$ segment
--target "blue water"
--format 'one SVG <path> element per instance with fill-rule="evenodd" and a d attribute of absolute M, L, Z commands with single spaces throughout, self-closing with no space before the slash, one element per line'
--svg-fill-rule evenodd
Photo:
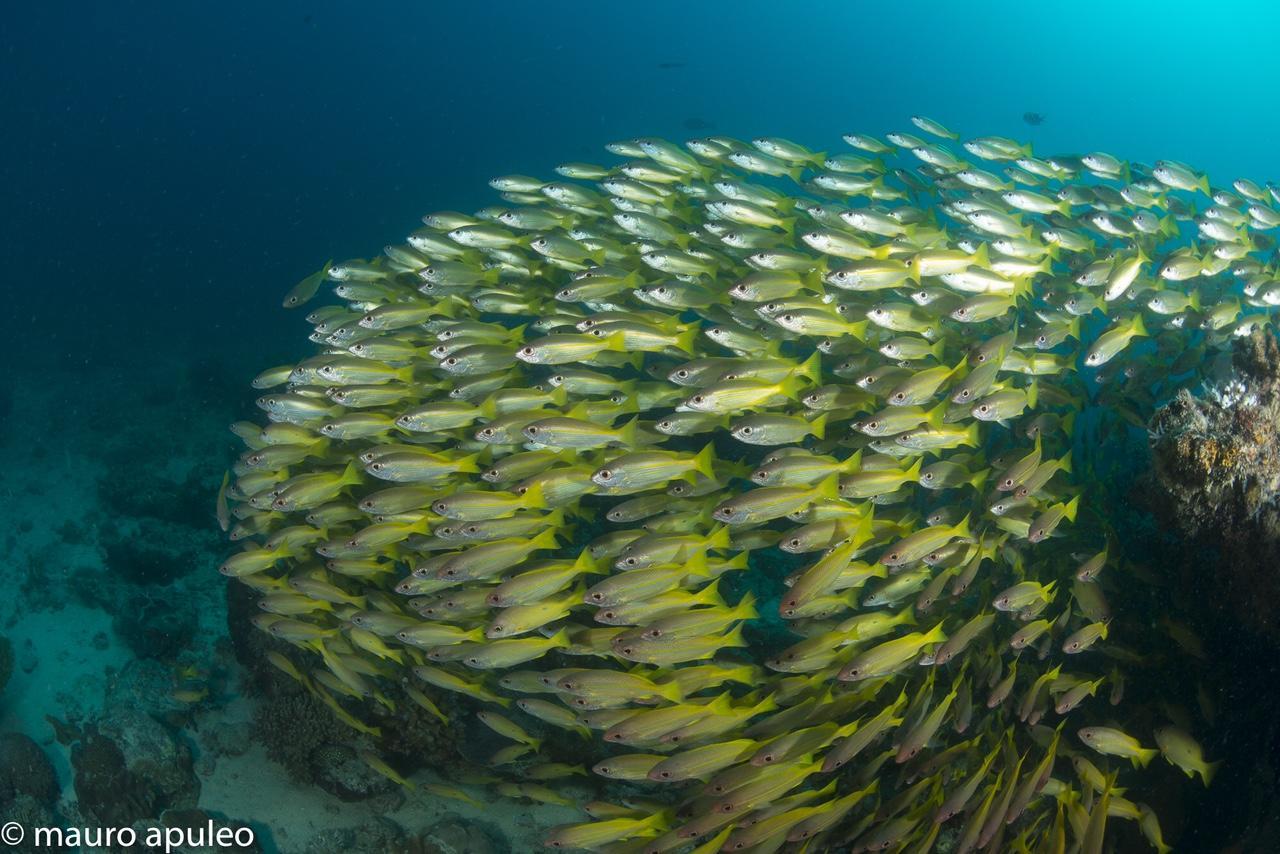
<path fill-rule="evenodd" d="M 165 395 L 205 382 L 208 374 L 181 368 L 217 362 L 223 376 L 240 377 L 309 353 L 301 320 L 279 308 L 285 290 L 330 258 L 369 257 L 418 226 L 421 214 L 438 209 L 470 210 L 497 200 L 485 181 L 506 172 L 547 176 L 560 161 L 610 162 L 602 144 L 631 136 L 779 135 L 821 150 L 842 150 L 841 133 L 908 129 L 912 113 L 934 117 L 965 136 L 997 134 L 1031 141 L 1039 152 L 1107 151 L 1132 160 L 1176 159 L 1225 181 L 1242 175 L 1262 182 L 1280 175 L 1280 116 L 1273 104 L 1280 63 L 1275 44 L 1280 8 L 1265 2 L 882 3 L 650 2 L 643 3 L 354 4 L 340 3 L 31 3 L 7 7 L 0 39 L 0 272 L 6 308 L 5 370 L 21 376 L 0 412 L 12 448 L 33 426 L 22 415 L 34 389 L 48 395 L 46 411 L 110 413 L 112 425 L 157 418 L 169 453 L 186 446 L 194 479 L 213 489 L 226 457 L 201 462 L 191 447 L 218 449 L 223 423 L 246 412 L 250 391 L 207 391 L 166 410 Z M 158 461 L 139 445 L 125 463 L 103 433 L 78 435 L 65 469 L 83 477 L 81 459 L 136 471 Z M 69 379 L 90 371 L 111 381 L 88 399 Z M 174 424 L 200 431 L 199 442 L 172 441 Z M 3 496 L 30 516 L 31 503 L 10 488 Z M 83 505 L 60 506 L 70 517 L 93 505 L 87 485 Z M 178 372 L 155 388 L 157 368 Z M 1027 111 L 1046 117 L 1037 127 L 1022 120 Z"/>
<path fill-rule="evenodd" d="M 798 12 L 779 2 L 503 3 L 491 11 L 455 4 L 387 3 L 356 11 L 343 3 L 87 4 L 51 2 L 7 10 L 2 55 L 0 177 L 4 187 L 0 250 L 17 303 L 17 359 L 68 362 L 160 358 L 176 344 L 224 355 L 229 346 L 259 355 L 258 365 L 289 355 L 293 338 L 280 341 L 279 294 L 329 257 L 368 257 L 431 209 L 475 207 L 495 199 L 483 182 L 508 171 L 546 175 L 558 161 L 602 158 L 601 144 L 641 133 L 681 138 L 712 132 L 685 126 L 691 118 L 741 138 L 764 132 L 839 150 L 841 132 L 900 129 L 914 112 L 930 115 L 966 134 L 1000 134 L 1029 139 L 1042 151 L 1108 151 L 1135 160 L 1179 159 L 1221 176 L 1271 177 L 1280 118 L 1267 102 L 1280 68 L 1273 41 L 1280 10 L 1265 2 L 1180 3 L 808 3 Z M 1028 110 L 1048 117 L 1038 128 L 1022 123 Z"/>

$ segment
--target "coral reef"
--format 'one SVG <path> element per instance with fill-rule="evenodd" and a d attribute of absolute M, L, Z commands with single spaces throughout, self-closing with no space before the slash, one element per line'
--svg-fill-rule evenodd
<path fill-rule="evenodd" d="M 55 772 L 52 765 L 40 747 L 28 735 L 17 733 L 6 733 L 0 736 L 0 805 L 20 796 L 26 796 L 46 805 L 51 805 L 57 800 L 59 789 Z"/>
<path fill-rule="evenodd" d="M 1217 603 L 1207 602 L 1210 607 L 1226 607 L 1252 630 L 1280 644 L 1280 392 L 1280 349 L 1272 333 L 1259 330 L 1237 342 L 1233 358 L 1234 372 L 1224 381 L 1208 385 L 1198 397 L 1185 389 L 1154 415 L 1150 427 L 1154 470 L 1163 500 L 1155 505 L 1166 522 L 1200 545 L 1210 547 L 1216 554 L 1213 588 L 1223 596 Z"/>
<path fill-rule="evenodd" d="M 373 819 L 358 826 L 328 829 L 315 834 L 306 844 L 306 851 L 310 854 L 346 854 L 350 852 L 397 852 L 402 850 L 406 839 L 405 831 L 393 821 L 384 817 Z"/>
<path fill-rule="evenodd" d="M 15 733 L 0 734 L 0 824 L 15 822 L 25 828 L 57 826 L 61 821 L 55 810 L 59 792 L 59 788 L 55 771 L 50 761 L 41 748 L 27 735 Z M 36 849 L 33 838 L 29 835 L 21 845 L 7 849 L 12 854 L 33 854 L 46 848 Z"/>
<path fill-rule="evenodd" d="M 269 757 L 283 766 L 294 779 L 304 782 L 313 781 L 313 755 L 331 745 L 345 743 L 352 736 L 321 702 L 302 689 L 259 697 L 254 709 L 253 738 L 264 746 Z"/>
<path fill-rule="evenodd" d="M 503 835 L 489 823 L 450 816 L 427 829 L 407 843 L 403 849 L 398 849 L 396 854 L 510 854 L 511 849 Z"/>

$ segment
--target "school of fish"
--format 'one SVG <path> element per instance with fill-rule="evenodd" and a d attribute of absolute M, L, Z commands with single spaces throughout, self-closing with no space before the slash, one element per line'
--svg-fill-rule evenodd
<path fill-rule="evenodd" d="M 1280 298 L 1269 230 L 1280 224 L 1280 189 L 1242 179 L 1221 190 L 1185 163 L 1131 163 L 1105 153 L 1046 157 L 1006 137 L 966 139 L 923 116 L 907 132 L 845 136 L 846 150 L 821 153 L 782 138 L 637 139 L 608 145 L 618 164 L 564 163 L 553 181 L 511 174 L 492 181 L 504 204 L 470 214 L 442 211 L 375 260 L 328 263 L 288 293 L 285 307 L 303 306 L 327 283 L 339 301 L 308 314 L 317 355 L 256 378 L 267 423 L 232 426 L 247 446 L 218 495 L 219 520 L 241 546 L 220 569 L 262 594 L 257 626 L 301 653 L 272 659 L 359 730 L 362 704 L 404 695 L 432 710 L 447 692 L 470 698 L 479 720 L 511 745 L 493 758 L 498 789 L 509 796 L 573 804 L 555 786 L 585 772 L 632 784 L 632 797 L 586 803 L 583 821 L 551 831 L 546 846 L 591 851 L 1102 851 L 1117 822 L 1130 823 L 1158 852 L 1168 850 L 1155 809 L 1140 801 L 1141 770 L 1157 756 L 1207 784 L 1215 770 L 1187 725 L 1126 729 L 1124 655 L 1108 652 L 1119 628 L 1107 596 L 1118 564 L 1104 524 L 1088 521 L 1089 484 L 1073 473 L 1073 422 L 1085 407 L 1102 407 L 1144 427 L 1160 389 L 1194 377 L 1212 355 L 1269 319 Z M 569 755 L 548 756 L 560 733 L 578 740 Z"/>

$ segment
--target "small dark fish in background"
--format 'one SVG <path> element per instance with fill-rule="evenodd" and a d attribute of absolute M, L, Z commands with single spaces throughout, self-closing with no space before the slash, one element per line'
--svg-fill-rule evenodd
<path fill-rule="evenodd" d="M 699 117 L 689 117 L 684 120 L 683 125 L 685 129 L 692 130 L 709 130 L 715 128 L 715 123 Z"/>
<path fill-rule="evenodd" d="M 1042 124 L 1046 117 L 1042 114 L 1034 112 L 1027 112 L 1023 114 L 1023 119 L 1027 124 L 1035 126 Z"/>
<path fill-rule="evenodd" d="M 661 69 L 674 69 L 686 67 L 686 62 L 682 61 L 665 61 L 657 63 L 657 67 Z"/>

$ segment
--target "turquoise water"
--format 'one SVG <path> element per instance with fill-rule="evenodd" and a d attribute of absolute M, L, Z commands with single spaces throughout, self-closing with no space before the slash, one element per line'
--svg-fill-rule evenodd
<path fill-rule="evenodd" d="M 212 517 L 212 497 L 234 450 L 225 424 L 256 414 L 247 380 L 264 367 L 309 356 L 305 325 L 279 307 L 283 291 L 329 258 L 372 257 L 438 209 L 469 210 L 495 201 L 485 182 L 503 173 L 546 175 L 563 160 L 601 161 L 604 143 L 635 136 L 780 135 L 825 150 L 844 150 L 841 133 L 902 130 L 911 114 L 931 115 L 961 133 L 1011 135 L 1047 152 L 1108 151 L 1133 160 L 1180 159 L 1221 179 L 1274 177 L 1279 120 L 1268 99 L 1280 72 L 1273 44 L 1277 13 L 1266 3 L 1176 4 L 877 4 L 811 3 L 798 10 L 776 3 L 506 4 L 487 10 L 391 4 L 360 10 L 334 3 L 219 6 L 41 4 L 11 12 L 0 36 L 0 110 L 8 126 L 0 138 L 9 381 L 0 388 L 0 420 L 7 463 L 2 505 L 9 598 L 0 607 L 0 632 L 11 639 L 14 673 L 0 697 L 0 730 L 30 735 L 53 769 L 21 806 L 41 821 L 71 827 L 158 818 L 165 807 L 250 823 L 267 851 L 324 850 L 318 834 L 363 827 L 330 845 L 351 850 L 398 850 L 367 825 L 383 813 L 414 834 L 457 815 L 464 826 L 488 820 L 516 851 L 532 850 L 540 830 L 570 815 L 556 808 L 500 799 L 486 809 L 426 796 L 409 798 L 363 774 L 373 796 L 348 801 L 307 781 L 315 764 L 268 744 L 255 714 L 263 690 L 239 661 L 217 565 L 227 553 Z M 1275 785 L 1268 762 L 1248 760 L 1271 744 L 1249 729 L 1273 695 L 1268 669 L 1229 659 L 1220 667 L 1216 755 L 1241 756 L 1207 796 L 1165 777 L 1166 801 L 1188 817 L 1180 850 L 1220 850 L 1262 820 L 1239 793 Z M 128 745 L 127 758 L 159 755 L 182 771 L 166 787 L 148 778 L 128 807 L 80 810 L 93 786 L 75 777 L 97 729 Z M 1123 495 L 1134 473 L 1121 464 L 1101 485 Z M 1137 548 L 1176 548 L 1159 531 Z M 1239 654 L 1231 636 L 1210 649 Z"/>

